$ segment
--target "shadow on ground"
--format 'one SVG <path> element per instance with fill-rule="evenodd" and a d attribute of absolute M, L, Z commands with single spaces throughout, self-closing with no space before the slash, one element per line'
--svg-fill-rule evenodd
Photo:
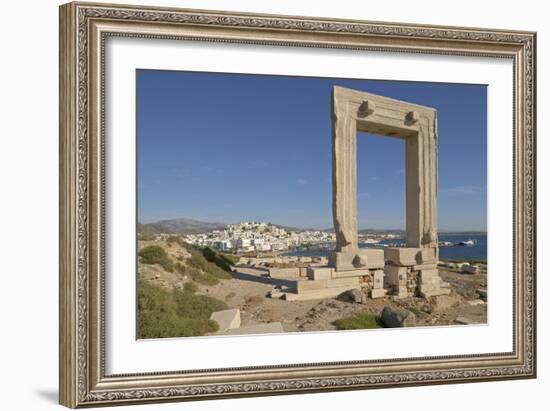
<path fill-rule="evenodd" d="M 54 389 L 40 389 L 36 391 L 35 390 L 35 394 L 51 403 L 58 404 L 58 391 Z"/>
<path fill-rule="evenodd" d="M 275 279 L 268 276 L 267 273 L 263 273 L 259 270 L 254 270 L 258 273 L 250 273 L 244 272 L 241 268 L 241 270 L 230 273 L 233 277 L 233 278 L 245 281 L 250 281 L 270 285 L 276 286 L 278 288 L 288 287 L 289 289 L 294 287 L 295 281 L 283 279 Z M 247 269 L 251 271 L 251 269 Z"/>

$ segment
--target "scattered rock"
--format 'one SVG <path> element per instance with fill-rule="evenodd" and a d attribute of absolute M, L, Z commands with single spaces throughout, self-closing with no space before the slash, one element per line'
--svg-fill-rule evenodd
<path fill-rule="evenodd" d="M 393 307 L 385 306 L 382 312 L 381 319 L 385 326 L 389 328 L 404 327 L 412 327 L 416 325 L 416 316 L 411 311 L 401 308 L 397 308 Z"/>
<path fill-rule="evenodd" d="M 422 304 L 421 311 L 422 311 L 428 314 L 430 314 L 434 311 L 434 307 L 432 305 L 428 304 L 424 304 L 423 306 Z"/>
<path fill-rule="evenodd" d="M 481 289 L 477 289 L 476 291 L 480 296 L 481 297 L 487 299 L 487 290 Z"/>
<path fill-rule="evenodd" d="M 275 289 L 272 290 L 268 292 L 268 297 L 270 298 L 279 299 L 283 297 L 284 295 L 284 293 L 279 290 Z"/>
<path fill-rule="evenodd" d="M 228 330 L 228 329 L 239 328 L 241 323 L 240 313 L 240 309 L 229 309 L 211 313 L 210 320 L 216 321 L 219 325 L 219 331 L 222 332 Z"/>
<path fill-rule="evenodd" d="M 478 274 L 479 272 L 479 267 L 476 265 L 464 264 L 463 266 L 462 264 L 461 270 L 463 273 L 472 274 Z"/>
<path fill-rule="evenodd" d="M 473 306 L 482 305 L 486 303 L 480 299 L 477 299 L 473 300 L 467 301 L 467 305 L 468 304 Z"/>
<path fill-rule="evenodd" d="M 366 297 L 360 290 L 356 289 L 351 289 L 344 292 L 337 296 L 337 299 L 341 301 L 348 302 L 357 303 L 362 304 L 366 302 Z"/>

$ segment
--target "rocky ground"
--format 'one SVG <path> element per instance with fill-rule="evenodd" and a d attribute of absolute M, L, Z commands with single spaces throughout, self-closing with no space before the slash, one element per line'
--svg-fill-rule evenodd
<path fill-rule="evenodd" d="M 449 325 L 486 323 L 487 319 L 486 293 L 477 290 L 487 290 L 487 274 L 485 265 L 480 265 L 480 272 L 476 274 L 461 273 L 459 268 L 440 268 L 440 274 L 444 281 L 449 283 L 452 291 L 450 295 L 434 297 L 428 299 L 416 298 L 395 299 L 391 297 L 380 299 L 368 299 L 362 304 L 331 299 L 304 301 L 290 301 L 268 298 L 269 292 L 275 288 L 284 288 L 288 281 L 284 280 L 271 279 L 263 269 L 238 267 L 232 274 L 232 279 L 222 280 L 216 285 L 198 285 L 197 293 L 209 296 L 226 302 L 228 306 L 240 309 L 242 326 L 274 322 L 280 322 L 286 332 L 331 330 L 336 329 L 334 321 L 360 313 L 367 312 L 379 317 L 385 306 L 403 308 L 415 314 L 417 326 Z M 153 265 L 139 264 L 139 278 L 169 288 L 182 288 L 190 279 L 175 272 L 167 272 L 157 264 Z M 176 245 L 163 246 L 174 260 L 184 260 L 186 251 Z"/>
<path fill-rule="evenodd" d="M 284 280 L 272 280 L 261 275 L 259 270 L 241 268 L 234 275 L 234 279 L 225 281 L 213 287 L 202 287 L 202 293 L 224 300 L 233 307 L 241 309 L 241 317 L 244 325 L 250 325 L 265 322 L 281 322 L 285 331 L 316 331 L 336 329 L 333 321 L 350 316 L 358 312 L 368 312 L 379 316 L 385 306 L 405 308 L 415 314 L 417 326 L 440 325 L 447 325 L 463 323 L 486 323 L 487 317 L 486 304 L 476 290 L 481 288 L 486 289 L 486 271 L 473 275 L 443 270 L 439 270 L 443 280 L 450 283 L 452 291 L 450 295 L 434 297 L 428 299 L 416 298 L 394 299 L 390 297 L 381 299 L 369 299 L 363 304 L 341 301 L 337 299 L 329 299 L 305 301 L 289 301 L 267 298 L 267 293 L 276 286 L 284 285 Z"/>

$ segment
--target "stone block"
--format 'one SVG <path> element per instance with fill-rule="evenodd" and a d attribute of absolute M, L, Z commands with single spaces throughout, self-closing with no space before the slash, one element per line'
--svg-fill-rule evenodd
<path fill-rule="evenodd" d="M 423 248 L 418 251 L 415 258 L 416 258 L 416 262 L 419 264 L 437 264 L 436 253 L 436 249 L 431 247 L 427 248 Z"/>
<path fill-rule="evenodd" d="M 354 258 L 353 263 L 356 268 L 361 268 L 376 269 L 383 268 L 385 264 L 384 250 L 380 249 L 359 249 L 356 256 Z"/>
<path fill-rule="evenodd" d="M 268 271 L 270 278 L 281 279 L 296 278 L 300 277 L 300 269 L 297 267 L 294 267 L 290 268 L 269 268 Z"/>
<path fill-rule="evenodd" d="M 333 270 L 332 274 L 332 278 L 337 278 L 356 277 L 361 277 L 365 276 L 370 275 L 371 271 L 367 269 L 355 269 L 351 270 L 339 271 Z"/>
<path fill-rule="evenodd" d="M 416 254 L 421 250 L 420 248 L 406 247 L 388 247 L 384 249 L 384 254 L 386 262 L 390 262 L 394 265 L 401 266 L 412 266 L 417 265 Z"/>
<path fill-rule="evenodd" d="M 375 270 L 373 273 L 373 288 L 376 289 L 382 289 L 384 286 L 384 277 L 385 275 L 383 270 Z"/>
<path fill-rule="evenodd" d="M 440 280 L 439 274 L 439 270 L 436 268 L 434 269 L 428 269 L 420 270 L 420 280 L 423 281 L 427 281 L 431 279 L 436 278 Z"/>
<path fill-rule="evenodd" d="M 354 257 L 355 259 L 356 254 L 352 252 L 336 252 L 331 254 L 329 258 L 329 266 L 333 267 L 337 271 L 343 271 L 356 269 L 353 263 Z"/>
<path fill-rule="evenodd" d="M 240 313 L 240 309 L 227 309 L 229 310 L 224 310 L 211 313 L 210 319 L 218 323 L 219 327 L 219 331 L 224 331 L 235 328 L 239 328 L 241 323 Z"/>
<path fill-rule="evenodd" d="M 296 286 L 295 288 L 297 293 L 300 293 L 304 291 L 324 289 L 333 288 L 348 287 L 347 289 L 355 288 L 359 288 L 360 285 L 358 277 L 352 277 L 348 278 L 342 278 L 323 280 L 308 280 L 296 281 Z"/>
<path fill-rule="evenodd" d="M 409 294 L 406 286 L 396 286 L 398 287 L 394 287 L 394 292 L 393 294 L 394 298 L 400 299 L 409 297 Z"/>
<path fill-rule="evenodd" d="M 407 267 L 400 266 L 386 265 L 384 270 L 385 276 L 386 284 L 390 285 L 395 286 L 399 285 L 406 281 L 407 273 Z"/>
<path fill-rule="evenodd" d="M 420 278 L 419 291 L 421 296 L 425 298 L 433 296 L 444 295 L 450 294 L 450 289 L 449 284 L 442 281 L 437 269 L 431 270 L 420 270 Z"/>
<path fill-rule="evenodd" d="M 420 296 L 424 298 L 428 298 L 434 296 L 448 295 L 451 291 L 450 288 L 441 288 L 443 287 L 435 289 L 429 290 L 420 290 Z"/>
<path fill-rule="evenodd" d="M 307 277 L 312 280 L 328 280 L 332 278 L 333 268 L 326 266 L 310 266 L 306 268 L 307 272 Z"/>
<path fill-rule="evenodd" d="M 383 288 L 378 288 L 380 289 L 372 289 L 370 293 L 371 297 L 371 298 L 375 299 L 376 298 L 382 298 L 386 296 L 388 292 L 388 290 Z"/>

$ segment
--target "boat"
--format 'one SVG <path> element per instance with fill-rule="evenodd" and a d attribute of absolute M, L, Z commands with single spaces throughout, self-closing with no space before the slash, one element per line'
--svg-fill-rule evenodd
<path fill-rule="evenodd" d="M 381 241 L 379 240 L 378 240 L 370 238 L 367 238 L 362 241 L 363 244 L 377 244 Z"/>
<path fill-rule="evenodd" d="M 465 241 L 460 241 L 456 244 L 459 246 L 473 246 L 475 245 L 475 241 L 470 239 Z"/>

